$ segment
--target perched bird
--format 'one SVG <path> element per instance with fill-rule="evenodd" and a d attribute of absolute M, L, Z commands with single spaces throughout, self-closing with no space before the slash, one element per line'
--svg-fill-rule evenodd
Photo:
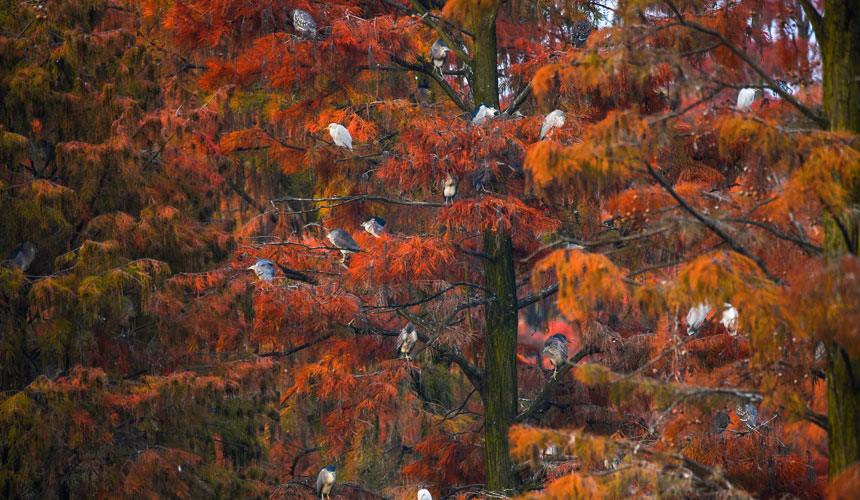
<path fill-rule="evenodd" d="M 711 310 L 710 306 L 704 303 L 700 303 L 690 309 L 686 317 L 688 335 L 692 335 L 698 332 Z"/>
<path fill-rule="evenodd" d="M 754 430 L 757 428 L 758 413 L 756 407 L 751 403 L 747 403 L 743 405 L 739 404 L 736 408 L 736 413 L 741 422 L 743 422 L 749 429 Z"/>
<path fill-rule="evenodd" d="M 358 245 L 349 233 L 341 229 L 332 229 L 327 235 L 327 239 L 336 247 L 340 250 L 343 256 L 341 263 L 344 264 L 350 253 L 360 251 Z"/>
<path fill-rule="evenodd" d="M 336 123 L 330 123 L 327 128 L 336 146 L 346 148 L 352 151 L 352 139 L 348 129 L 341 125 Z"/>
<path fill-rule="evenodd" d="M 317 33 L 317 26 L 312 16 L 306 11 L 298 9 L 294 9 L 290 13 L 292 19 L 292 23 L 296 34 L 301 37 L 311 39 L 315 38 Z"/>
<path fill-rule="evenodd" d="M 383 219 L 376 217 L 372 217 L 360 225 L 369 233 L 375 237 L 380 237 L 384 230 L 386 223 Z"/>
<path fill-rule="evenodd" d="M 729 303 L 724 303 L 725 310 L 723 311 L 720 323 L 724 325 L 730 335 L 735 336 L 738 332 L 738 312 L 736 308 Z"/>
<path fill-rule="evenodd" d="M 267 281 L 273 279 L 275 271 L 275 266 L 273 262 L 267 259 L 258 259 L 253 265 L 247 268 L 249 270 L 253 270 L 258 278 L 263 281 Z"/>
<path fill-rule="evenodd" d="M 403 328 L 397 338 L 396 357 L 405 357 L 407 361 L 410 361 L 411 359 L 409 354 L 418 340 L 417 331 L 414 325 L 409 321 Z"/>
<path fill-rule="evenodd" d="M 431 493 L 426 489 L 420 489 L 417 494 L 417 500 L 433 500 Z"/>
<path fill-rule="evenodd" d="M 443 39 L 439 38 L 433 44 L 430 49 L 430 53 L 429 54 L 435 70 L 441 74 L 442 70 L 448 56 L 448 54 L 451 50 L 444 41 Z"/>
<path fill-rule="evenodd" d="M 44 173 L 44 169 L 55 159 L 56 153 L 55 145 L 43 139 L 41 139 L 34 144 L 31 143 L 30 148 L 30 158 L 32 167 L 41 173 Z"/>
<path fill-rule="evenodd" d="M 566 363 L 568 359 L 568 354 L 567 343 L 569 343 L 568 339 L 562 334 L 558 333 L 549 337 L 544 344 L 543 353 L 547 356 L 554 368 L 553 375 L 554 377 L 557 373 L 558 369 Z"/>
<path fill-rule="evenodd" d="M 710 432 L 714 434 L 721 434 L 725 431 L 727 427 L 731 422 L 731 420 L 727 412 L 721 410 L 716 413 L 711 421 L 710 426 Z"/>
<path fill-rule="evenodd" d="M 430 88 L 428 83 L 426 80 L 416 77 L 417 83 L 417 89 L 418 99 L 421 104 L 425 103 L 429 100 L 430 94 Z"/>
<path fill-rule="evenodd" d="M 740 90 L 738 94 L 736 108 L 741 111 L 747 112 L 751 111 L 751 107 L 757 96 L 760 91 L 750 88 L 745 88 Z"/>
<path fill-rule="evenodd" d="M 453 200 L 457 193 L 458 183 L 458 179 L 450 174 L 448 174 L 442 183 L 443 194 L 444 198 L 446 204 L 453 203 Z"/>
<path fill-rule="evenodd" d="M 319 499 L 323 499 L 330 498 L 330 493 L 333 488 L 336 478 L 336 470 L 334 466 L 329 465 L 320 470 L 316 483 L 316 491 Z"/>
<path fill-rule="evenodd" d="M 579 48 L 584 46 L 593 29 L 593 27 L 590 22 L 584 19 L 580 19 L 574 25 L 571 40 L 574 47 Z"/>
<path fill-rule="evenodd" d="M 31 241 L 26 241 L 18 246 L 10 255 L 8 261 L 10 261 L 12 266 L 17 267 L 23 272 L 27 271 L 35 259 L 39 254 L 37 247 Z"/>
<path fill-rule="evenodd" d="M 480 126 L 487 122 L 491 118 L 499 115 L 499 111 L 493 107 L 482 104 L 473 112 L 471 124 L 475 126 Z"/>
<path fill-rule="evenodd" d="M 491 169 L 486 165 L 485 165 L 475 170 L 472 176 L 472 185 L 476 191 L 488 191 L 487 186 L 494 181 L 495 177 Z"/>
<path fill-rule="evenodd" d="M 565 116 L 563 111 L 557 108 L 546 116 L 540 131 L 539 139 L 542 141 L 553 128 L 561 128 L 565 123 Z"/>

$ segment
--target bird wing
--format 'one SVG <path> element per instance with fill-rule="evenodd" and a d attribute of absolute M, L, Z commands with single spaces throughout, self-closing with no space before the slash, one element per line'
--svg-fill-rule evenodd
<path fill-rule="evenodd" d="M 321 470 L 317 478 L 316 485 L 316 490 L 317 496 L 321 495 L 323 486 L 324 486 L 324 478 L 323 476 L 325 472 L 324 468 L 323 470 Z"/>
<path fill-rule="evenodd" d="M 398 336 L 397 340 L 396 353 L 400 353 L 403 346 L 407 341 L 408 339 L 408 334 L 405 329 L 401 330 L 400 334 Z"/>

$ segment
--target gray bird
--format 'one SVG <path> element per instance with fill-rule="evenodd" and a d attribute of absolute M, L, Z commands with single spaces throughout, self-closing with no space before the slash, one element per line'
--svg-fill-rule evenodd
<path fill-rule="evenodd" d="M 430 94 L 430 88 L 427 82 L 423 80 L 421 80 L 416 77 L 418 81 L 417 86 L 418 99 L 420 103 L 424 104 L 429 100 Z"/>
<path fill-rule="evenodd" d="M 476 191 L 488 191 L 487 186 L 494 181 L 495 177 L 492 171 L 488 166 L 485 165 L 475 170 L 472 177 L 472 185 Z"/>
<path fill-rule="evenodd" d="M 448 56 L 448 54 L 451 50 L 444 41 L 443 39 L 439 38 L 433 44 L 430 49 L 430 59 L 434 66 L 434 70 L 440 74 Z"/>
<path fill-rule="evenodd" d="M 341 229 L 332 229 L 327 235 L 327 239 L 336 247 L 340 250 L 343 256 L 341 263 L 344 265 L 350 253 L 361 251 L 357 243 L 349 233 Z"/>
<path fill-rule="evenodd" d="M 593 29 L 593 27 L 590 22 L 584 19 L 581 19 L 576 22 L 573 28 L 573 32 L 571 37 L 571 41 L 574 47 L 579 48 L 584 46 Z"/>
<path fill-rule="evenodd" d="M 372 217 L 360 225 L 369 233 L 375 237 L 380 237 L 384 230 L 386 223 L 383 219 L 376 217 Z"/>
<path fill-rule="evenodd" d="M 565 116 L 563 111 L 558 108 L 547 115 L 541 128 L 539 139 L 542 141 L 553 128 L 561 128 L 565 123 Z"/>
<path fill-rule="evenodd" d="M 567 343 L 569 343 L 568 339 L 562 334 L 558 333 L 551 336 L 545 341 L 543 351 L 554 367 L 553 376 L 557 374 L 558 369 L 566 363 L 568 359 L 568 354 Z"/>
<path fill-rule="evenodd" d="M 303 38 L 312 39 L 316 37 L 317 31 L 317 26 L 312 16 L 306 11 L 298 9 L 291 10 L 292 23 L 296 34 Z"/>
<path fill-rule="evenodd" d="M 410 354 L 418 339 L 416 327 L 409 321 L 403 328 L 398 336 L 397 342 L 396 353 L 397 357 L 405 357 L 407 361 L 411 361 Z"/>
<path fill-rule="evenodd" d="M 458 183 L 458 179 L 450 174 L 448 174 L 442 183 L 443 193 L 445 204 L 453 203 L 453 200 L 457 193 Z"/>
<path fill-rule="evenodd" d="M 18 267 L 22 272 L 26 272 L 39 254 L 37 247 L 31 241 L 26 241 L 17 247 L 10 255 L 9 260 L 12 266 Z"/>
<path fill-rule="evenodd" d="M 316 483 L 316 492 L 319 499 L 326 499 L 330 498 L 330 493 L 333 488 L 336 478 L 336 470 L 334 466 L 329 465 L 320 470 Z"/>
<path fill-rule="evenodd" d="M 727 412 L 721 410 L 716 413 L 711 421 L 710 426 L 710 432 L 714 434 L 721 434 L 725 431 L 727 427 L 731 422 L 731 420 Z"/>
<path fill-rule="evenodd" d="M 754 430 L 757 428 L 758 413 L 756 407 L 751 403 L 747 403 L 743 405 L 739 404 L 736 408 L 736 413 L 741 422 L 743 422 L 749 429 Z"/>
<path fill-rule="evenodd" d="M 275 266 L 273 262 L 267 259 L 259 259 L 252 265 L 246 269 L 254 271 L 256 275 L 259 279 L 263 281 L 267 281 L 273 279 L 275 271 Z"/>
<path fill-rule="evenodd" d="M 473 126 L 481 126 L 487 122 L 490 119 L 494 117 L 499 116 L 499 111 L 495 108 L 491 106 L 486 106 L 485 104 L 481 104 L 473 113 L 471 122 Z"/>

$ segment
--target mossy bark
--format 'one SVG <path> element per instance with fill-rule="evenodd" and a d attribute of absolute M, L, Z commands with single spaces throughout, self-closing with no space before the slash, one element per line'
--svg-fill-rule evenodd
<path fill-rule="evenodd" d="M 482 104 L 499 109 L 497 49 L 496 34 L 496 21 L 499 6 L 493 6 L 481 11 L 475 18 L 472 24 L 475 35 L 474 44 L 474 86 L 473 91 L 474 105 L 476 109 Z"/>
<path fill-rule="evenodd" d="M 860 34 L 860 3 L 856 0 L 825 0 L 824 18 L 813 19 L 823 58 L 823 106 L 832 130 L 860 133 Z M 860 461 L 860 359 L 851 359 L 846 350 L 832 343 L 828 348 L 827 380 L 828 396 L 828 418 L 830 429 L 828 436 L 829 458 L 829 473 L 832 478 L 851 464 Z M 858 255 L 858 243 L 860 239 L 860 217 L 855 209 L 838 215 L 842 229 L 833 217 L 825 220 L 825 247 L 832 258 L 840 258 L 847 254 Z M 855 189 L 849 201 L 854 206 L 860 204 L 860 193 Z M 807 9 L 807 14 L 816 15 Z"/>
<path fill-rule="evenodd" d="M 495 295 L 495 300 L 486 306 L 486 340 L 484 368 L 485 377 L 482 391 L 485 413 L 486 482 L 488 490 L 512 494 L 517 484 L 509 452 L 508 432 L 518 409 L 517 404 L 516 344 L 517 338 L 517 301 L 511 236 L 486 231 L 484 235 L 484 251 L 493 256 L 494 262 L 488 261 L 485 267 L 486 285 Z"/>

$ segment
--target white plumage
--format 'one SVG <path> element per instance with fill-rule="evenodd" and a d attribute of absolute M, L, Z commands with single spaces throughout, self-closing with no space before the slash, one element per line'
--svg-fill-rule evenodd
<path fill-rule="evenodd" d="M 331 123 L 327 126 L 331 137 L 336 146 L 346 148 L 352 151 L 352 139 L 348 129 L 341 125 L 336 123 Z"/>
<path fill-rule="evenodd" d="M 385 222 L 380 219 L 376 217 L 372 217 L 360 225 L 369 233 L 375 237 L 379 238 L 384 231 Z"/>
<path fill-rule="evenodd" d="M 473 115 L 471 123 L 475 126 L 480 126 L 487 122 L 491 118 L 499 115 L 499 111 L 494 107 L 481 104 L 476 110 Z"/>
<path fill-rule="evenodd" d="M 420 489 L 417 494 L 417 500 L 433 500 L 432 496 L 428 490 L 426 489 Z"/>
<path fill-rule="evenodd" d="M 336 469 L 332 466 L 325 466 L 319 473 L 316 483 L 316 491 L 319 499 L 330 498 L 330 493 L 333 488 L 336 478 Z"/>
<path fill-rule="evenodd" d="M 275 268 L 274 263 L 267 259 L 258 259 L 253 265 L 247 268 L 249 270 L 253 270 L 258 278 L 261 280 L 266 281 L 270 280 L 274 278 Z"/>
<path fill-rule="evenodd" d="M 397 342 L 396 353 L 398 357 L 405 357 L 407 361 L 411 361 L 410 354 L 418 339 L 416 327 L 410 322 L 408 322 L 401 331 L 398 337 Z"/>
<path fill-rule="evenodd" d="M 31 241 L 26 241 L 20 245 L 13 251 L 8 259 L 13 267 L 18 267 L 23 272 L 27 271 L 39 253 L 37 248 Z"/>
<path fill-rule="evenodd" d="M 547 115 L 541 128 L 539 137 L 542 141 L 552 129 L 562 127 L 565 123 L 565 116 L 563 111 L 558 108 Z"/>
<path fill-rule="evenodd" d="M 704 303 L 701 303 L 696 306 L 693 306 L 689 311 L 686 317 L 688 335 L 694 335 L 702 325 L 707 317 L 707 316 L 711 310 L 710 306 Z"/>
<path fill-rule="evenodd" d="M 724 303 L 725 309 L 722 314 L 721 322 L 725 327 L 730 335 L 737 335 L 738 331 L 738 312 L 736 308 L 729 303 Z"/>
<path fill-rule="evenodd" d="M 740 111 L 749 112 L 754 101 L 756 96 L 756 92 L 755 89 L 749 88 L 744 88 L 739 91 L 737 99 L 737 107 Z"/>
<path fill-rule="evenodd" d="M 458 182 L 457 178 L 449 174 L 448 174 L 444 180 L 442 184 L 443 192 L 444 199 L 446 204 L 453 203 L 453 200 L 456 195 L 458 186 Z"/>
<path fill-rule="evenodd" d="M 306 11 L 299 9 L 294 9 L 291 13 L 293 26 L 296 34 L 304 38 L 316 38 L 317 27 L 313 17 Z"/>

